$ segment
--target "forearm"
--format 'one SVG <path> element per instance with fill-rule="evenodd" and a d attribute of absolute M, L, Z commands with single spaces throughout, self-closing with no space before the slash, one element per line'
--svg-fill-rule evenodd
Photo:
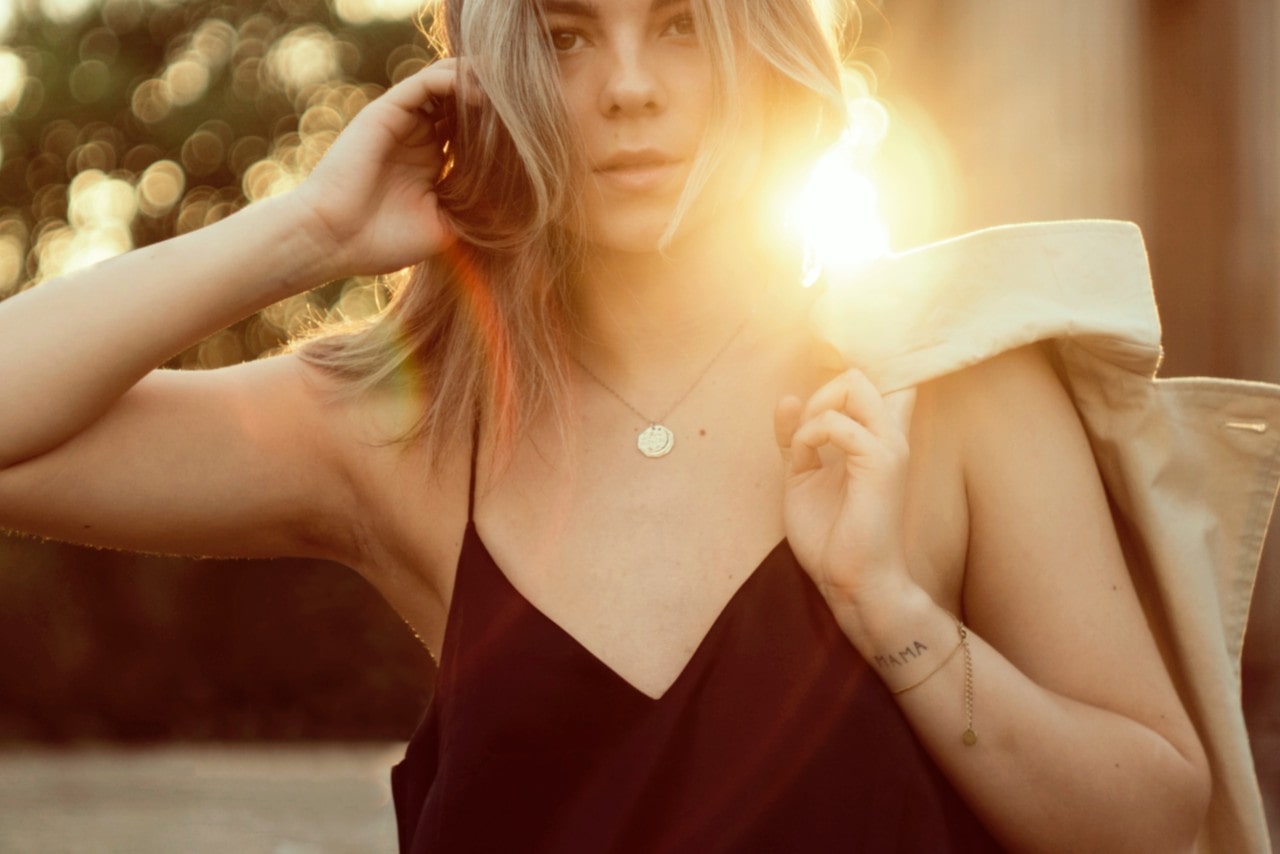
<path fill-rule="evenodd" d="M 286 197 L 261 202 L 206 228 L 123 255 L 33 288 L 0 304 L 0 468 L 34 457 L 61 444 L 91 423 L 146 373 L 209 335 L 273 302 L 323 283 L 333 272 L 307 213 L 294 199 Z"/>
<path fill-rule="evenodd" d="M 1196 758 L 1183 756 L 1170 741 L 1152 729 L 1126 716 L 1067 698 L 1038 685 L 970 630 L 967 635 L 972 667 L 973 726 L 978 741 L 969 746 L 961 739 L 966 727 L 966 668 L 955 620 L 914 585 L 890 606 L 873 609 L 870 617 L 847 604 L 833 609 L 851 640 L 892 691 L 906 690 L 894 696 L 925 747 L 977 814 L 1007 844 L 1016 850 L 1173 851 L 1189 849 L 1203 816 L 1205 791 Z"/>

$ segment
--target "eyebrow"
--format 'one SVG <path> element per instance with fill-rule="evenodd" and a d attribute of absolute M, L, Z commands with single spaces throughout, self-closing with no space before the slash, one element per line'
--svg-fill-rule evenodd
<path fill-rule="evenodd" d="M 543 12 L 547 14 L 560 14 L 584 17 L 594 19 L 599 19 L 600 15 L 598 6 L 590 0 L 543 0 L 542 5 Z M 654 14 L 673 6 L 686 5 L 690 0 L 652 0 L 650 8 L 650 14 Z"/>
<path fill-rule="evenodd" d="M 562 14 L 593 18 L 599 18 L 598 8 L 594 4 L 585 0 L 543 0 L 542 7 L 543 12 L 549 14 Z"/>

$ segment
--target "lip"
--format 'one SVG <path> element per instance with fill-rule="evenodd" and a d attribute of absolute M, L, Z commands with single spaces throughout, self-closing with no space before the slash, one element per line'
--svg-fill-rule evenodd
<path fill-rule="evenodd" d="M 616 152 L 598 163 L 593 170 L 605 183 L 619 189 L 636 192 L 663 189 L 677 177 L 682 164 L 682 159 L 658 150 L 646 149 Z"/>

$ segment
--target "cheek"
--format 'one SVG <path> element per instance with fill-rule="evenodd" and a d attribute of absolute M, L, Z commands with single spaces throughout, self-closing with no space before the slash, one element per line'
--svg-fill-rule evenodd
<path fill-rule="evenodd" d="M 741 73 L 736 90 L 730 96 L 733 105 L 738 110 L 738 117 L 730 135 L 727 163 L 736 180 L 752 184 L 760 171 L 766 147 L 768 100 L 764 83 L 764 72 L 758 65 L 758 61 L 750 58 L 745 58 L 740 61 Z"/>
<path fill-rule="evenodd" d="M 594 106 L 586 86 L 579 82 L 565 79 L 562 74 L 562 91 L 567 117 L 573 131 L 580 136 L 584 133 L 588 126 L 591 111 Z"/>

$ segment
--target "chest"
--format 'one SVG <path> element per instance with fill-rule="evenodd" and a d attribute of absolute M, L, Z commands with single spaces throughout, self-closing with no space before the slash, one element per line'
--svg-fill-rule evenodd
<path fill-rule="evenodd" d="M 508 460 L 478 459 L 475 522 L 479 538 L 502 576 L 528 605 L 638 691 L 656 698 L 676 681 L 739 590 L 785 535 L 781 511 L 784 473 L 772 430 L 771 397 L 754 403 L 739 401 L 732 418 L 718 418 L 715 397 L 707 409 L 692 408 L 685 419 L 671 419 L 677 445 L 666 458 L 647 459 L 634 444 L 641 427 L 624 416 L 587 416 L 567 435 L 548 425 L 528 432 Z M 370 503 L 380 507 L 374 545 L 378 564 L 367 573 L 437 657 L 442 646 L 465 524 L 470 474 L 464 453 L 441 476 L 434 491 L 402 475 L 421 466 L 382 461 L 384 476 L 369 479 Z M 958 472 L 931 427 L 922 426 L 913 437 L 906 520 L 909 563 L 916 580 L 948 607 L 957 599 L 966 532 L 963 491 Z"/>
<path fill-rule="evenodd" d="M 493 560 L 521 596 L 640 691 L 657 697 L 674 681 L 732 597 L 784 535 L 780 512 L 783 472 L 767 419 L 760 417 L 737 422 L 673 421 L 676 447 L 663 459 L 647 459 L 634 446 L 638 425 L 621 425 L 598 436 L 570 436 L 564 454 L 533 442 L 513 459 L 500 484 L 479 492 L 476 527 Z"/>

